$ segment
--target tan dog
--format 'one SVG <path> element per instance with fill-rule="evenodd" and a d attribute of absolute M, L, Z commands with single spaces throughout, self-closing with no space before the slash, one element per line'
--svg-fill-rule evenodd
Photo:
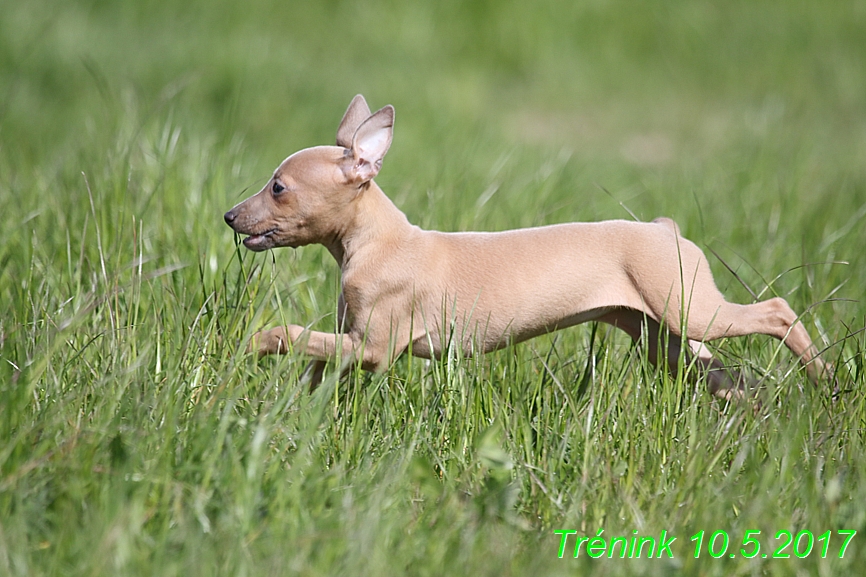
<path fill-rule="evenodd" d="M 738 372 L 725 370 L 701 342 L 757 333 L 783 340 L 815 382 L 830 373 L 795 313 L 782 297 L 748 305 L 728 303 L 715 285 L 705 256 L 696 245 L 681 236 L 674 221 L 662 217 L 650 223 L 619 221 L 562 224 L 494 233 L 425 231 L 413 225 L 373 181 L 392 142 L 394 110 L 390 104 L 373 114 L 360 94 L 353 99 L 338 128 L 336 146 L 320 146 L 299 151 L 285 160 L 262 190 L 225 214 L 225 222 L 245 237 L 244 246 L 255 251 L 320 243 L 327 248 L 341 267 L 342 287 L 337 313 L 343 334 L 322 333 L 293 324 L 257 333 L 250 345 L 262 355 L 288 352 L 289 346 L 313 358 L 311 387 L 317 385 L 327 360 L 359 361 L 364 369 L 382 371 L 404 351 L 424 358 L 439 357 L 452 341 L 466 354 L 484 353 L 546 333 L 588 321 L 601 321 L 620 328 L 636 340 L 646 330 L 650 359 L 657 360 L 660 323 L 667 327 L 666 362 L 675 370 L 679 361 L 681 336 L 685 332 L 698 367 L 706 373 L 711 393 L 727 399 L 744 387 Z"/>

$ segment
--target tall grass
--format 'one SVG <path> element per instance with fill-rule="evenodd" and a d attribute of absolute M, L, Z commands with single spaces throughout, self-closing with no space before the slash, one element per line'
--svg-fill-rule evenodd
<path fill-rule="evenodd" d="M 570 3 L 235 3 L 0 3 L 0 479 L 0 575 L 522 574 L 855 574 L 866 560 L 863 384 L 866 184 L 866 47 L 863 10 L 855 3 L 686 2 Z M 764 409 L 714 400 L 703 383 L 653 370 L 645 349 L 603 325 L 577 327 L 480 358 L 401 359 L 384 374 L 353 373 L 342 381 L 335 366 L 312 396 L 300 380 L 304 360 L 291 356 L 256 360 L 243 351 L 253 331 L 285 321 L 332 330 L 339 272 L 321 247 L 249 254 L 222 222 L 222 213 L 261 185 L 282 157 L 304 146 L 331 142 L 341 112 L 356 92 L 397 107 L 396 139 L 378 182 L 415 223 L 431 228 L 492 230 L 574 220 L 670 216 L 708 252 L 720 288 L 732 300 L 786 296 L 838 372 L 838 390 L 811 387 L 785 347 L 762 336 L 719 342 L 720 355 L 762 380 Z M 574 537 L 559 559 L 560 529 L 592 537 L 674 535 L 673 559 L 573 558 Z M 825 559 L 818 543 L 808 556 L 772 558 L 778 531 L 833 532 Z M 756 529 L 766 557 L 743 558 L 743 536 Z M 715 531 L 727 531 L 730 549 L 716 560 L 706 545 Z M 839 530 L 859 530 L 841 559 Z M 706 531 L 699 559 L 689 537 Z"/>

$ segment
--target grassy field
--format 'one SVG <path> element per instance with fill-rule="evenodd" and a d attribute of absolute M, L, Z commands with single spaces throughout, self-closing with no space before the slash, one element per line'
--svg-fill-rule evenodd
<path fill-rule="evenodd" d="M 866 398 L 864 392 L 866 242 L 866 10 L 862 2 L 676 1 L 281 2 L 0 1 L 0 575 L 641 575 L 853 575 L 866 568 Z M 720 289 L 733 301 L 785 296 L 838 371 L 839 398 L 809 384 L 787 350 L 769 338 L 753 337 L 718 343 L 720 354 L 764 382 L 764 411 L 712 399 L 704 385 L 654 371 L 644 349 L 603 325 L 584 325 L 480 358 L 400 359 L 386 375 L 356 374 L 341 382 L 332 366 L 322 389 L 309 396 L 298 382 L 303 360 L 289 356 L 258 361 L 242 352 L 251 332 L 284 321 L 333 328 L 339 270 L 321 246 L 254 255 L 243 248 L 222 221 L 223 212 L 261 186 L 282 158 L 302 147 L 331 143 L 345 105 L 361 91 L 374 109 L 391 102 L 397 111 L 394 143 L 377 182 L 414 223 L 439 230 L 493 230 L 576 220 L 669 216 L 708 253 Z M 656 537 L 677 538 L 658 559 L 589 558 L 590 542 L 573 557 L 577 537 Z"/>

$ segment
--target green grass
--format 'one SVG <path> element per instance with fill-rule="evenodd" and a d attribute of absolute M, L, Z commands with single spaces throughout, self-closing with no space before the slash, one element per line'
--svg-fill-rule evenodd
<path fill-rule="evenodd" d="M 0 2 L 0 516 L 0 575 L 498 575 L 560 574 L 855 575 L 866 563 L 866 457 L 864 380 L 866 253 L 866 10 L 857 2 L 492 2 L 162 2 Z M 332 366 L 322 388 L 311 396 L 298 381 L 304 360 L 288 356 L 257 361 L 242 352 L 252 331 L 284 321 L 332 328 L 339 273 L 324 248 L 253 255 L 237 245 L 221 214 L 260 186 L 281 159 L 301 147 L 332 142 L 341 113 L 359 91 L 376 107 L 392 102 L 397 110 L 395 141 L 378 182 L 414 223 L 443 230 L 492 230 L 575 220 L 670 216 L 708 253 L 719 287 L 732 300 L 785 296 L 839 372 L 840 398 L 809 384 L 786 349 L 761 336 L 720 342 L 721 353 L 766 382 L 765 412 L 712 399 L 702 384 L 655 372 L 641 347 L 603 326 L 584 325 L 476 359 L 400 359 L 386 375 L 359 373 L 339 382 Z M 603 537 L 675 535 L 674 559 L 588 559 L 557 556 L 561 529 L 592 537 L 603 528 Z M 738 553 L 749 530 L 760 530 L 761 553 L 773 554 L 778 531 L 834 531 L 824 560 L 819 541 L 807 557 L 745 559 Z M 715 530 L 727 531 L 731 548 L 716 560 L 706 546 Z M 841 530 L 859 530 L 840 560 Z M 690 536 L 706 532 L 699 560 Z"/>

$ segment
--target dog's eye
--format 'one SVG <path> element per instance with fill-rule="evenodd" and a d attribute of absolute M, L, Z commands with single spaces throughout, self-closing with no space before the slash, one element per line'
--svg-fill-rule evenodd
<path fill-rule="evenodd" d="M 272 186 L 272 193 L 276 195 L 282 193 L 285 189 L 285 187 L 275 180 Z"/>

